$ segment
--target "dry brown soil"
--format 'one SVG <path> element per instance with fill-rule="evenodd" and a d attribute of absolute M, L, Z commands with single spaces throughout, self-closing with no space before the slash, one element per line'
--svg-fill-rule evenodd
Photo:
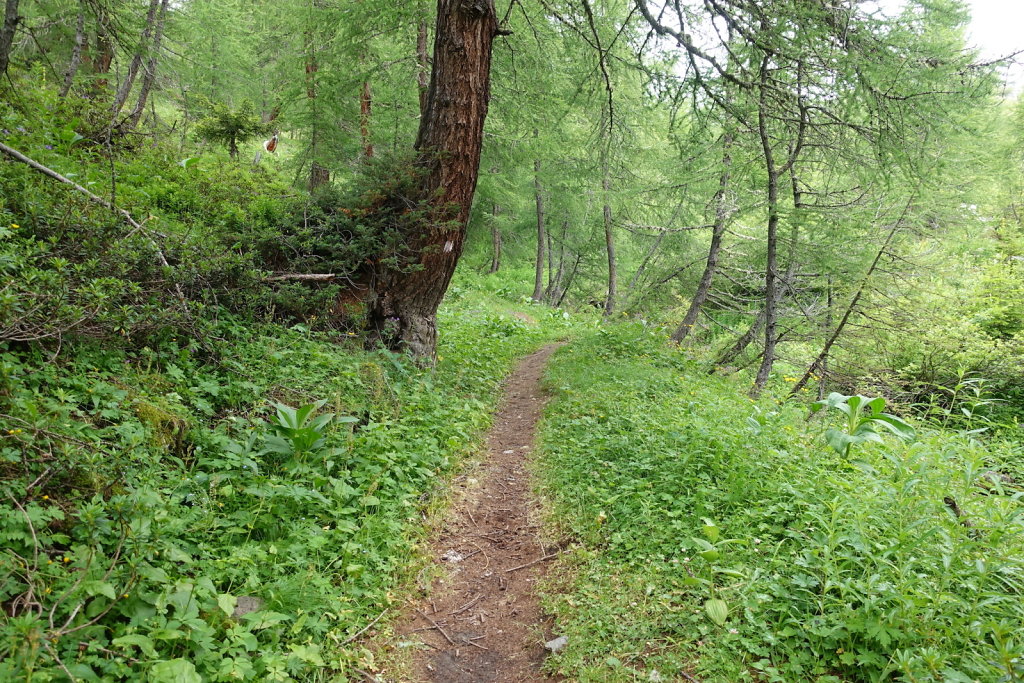
<path fill-rule="evenodd" d="M 531 491 L 527 462 L 532 452 L 536 426 L 544 401 L 539 382 L 548 359 L 558 345 L 550 345 L 524 359 L 508 381 L 502 405 L 487 438 L 487 455 L 478 467 L 455 481 L 452 505 L 440 530 L 430 542 L 430 553 L 441 574 L 421 599 L 407 608 L 397 624 L 397 634 L 406 646 L 414 644 L 409 681 L 423 682 L 468 683 L 511 683 L 554 680 L 539 671 L 546 653 L 543 643 L 552 637 L 536 596 L 536 585 L 558 548 L 544 546 L 539 534 L 539 512 Z"/>

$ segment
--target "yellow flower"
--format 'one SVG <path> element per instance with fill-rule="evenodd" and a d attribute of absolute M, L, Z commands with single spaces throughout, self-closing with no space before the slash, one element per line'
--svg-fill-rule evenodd
<path fill-rule="evenodd" d="M 17 229 L 21 226 L 20 225 L 15 223 L 11 223 L 10 226 L 11 229 Z"/>
<path fill-rule="evenodd" d="M 49 496 L 47 495 L 43 495 L 42 498 L 42 500 L 49 500 Z"/>

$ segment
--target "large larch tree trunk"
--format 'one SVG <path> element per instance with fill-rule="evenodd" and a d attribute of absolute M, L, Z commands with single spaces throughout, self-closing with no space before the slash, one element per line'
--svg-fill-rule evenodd
<path fill-rule="evenodd" d="M 422 360 L 432 360 L 436 352 L 436 313 L 460 257 L 478 175 L 485 119 L 488 107 L 492 42 L 499 29 L 493 0 L 438 0 L 433 60 L 425 110 L 421 119 L 416 145 L 417 161 L 424 171 L 417 202 L 428 211 L 429 219 L 406 235 L 406 267 L 395 268 L 379 263 L 374 274 L 367 318 L 367 343 L 409 353 Z"/>

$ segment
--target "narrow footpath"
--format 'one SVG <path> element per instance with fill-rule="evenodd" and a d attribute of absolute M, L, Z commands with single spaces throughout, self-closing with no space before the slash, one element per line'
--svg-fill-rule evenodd
<path fill-rule="evenodd" d="M 407 643 L 415 643 L 409 680 L 417 682 L 474 683 L 512 683 L 556 680 L 542 674 L 540 668 L 546 654 L 543 643 L 551 637 L 536 595 L 536 584 L 559 549 L 541 544 L 539 510 L 532 496 L 527 463 L 533 449 L 536 427 L 545 400 L 539 386 L 546 363 L 558 345 L 550 345 L 522 360 L 506 385 L 505 397 L 487 439 L 487 458 L 454 483 L 453 501 L 443 528 L 431 542 L 430 555 L 443 572 L 424 597 L 408 607 L 397 625 L 397 635 Z"/>

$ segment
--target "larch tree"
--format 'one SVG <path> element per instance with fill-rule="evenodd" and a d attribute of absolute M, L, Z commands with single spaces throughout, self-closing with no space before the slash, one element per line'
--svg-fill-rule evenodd
<path fill-rule="evenodd" d="M 432 359 L 436 352 L 436 314 L 462 252 L 479 169 L 484 126 L 489 104 L 492 44 L 499 28 L 493 0 L 438 0 L 430 84 L 416 142 L 416 165 L 423 175 L 415 202 L 425 210 L 426 220 L 403 236 L 406 242 L 401 267 L 380 263 L 375 270 L 367 315 L 368 344 L 405 351 L 421 359 Z"/>

